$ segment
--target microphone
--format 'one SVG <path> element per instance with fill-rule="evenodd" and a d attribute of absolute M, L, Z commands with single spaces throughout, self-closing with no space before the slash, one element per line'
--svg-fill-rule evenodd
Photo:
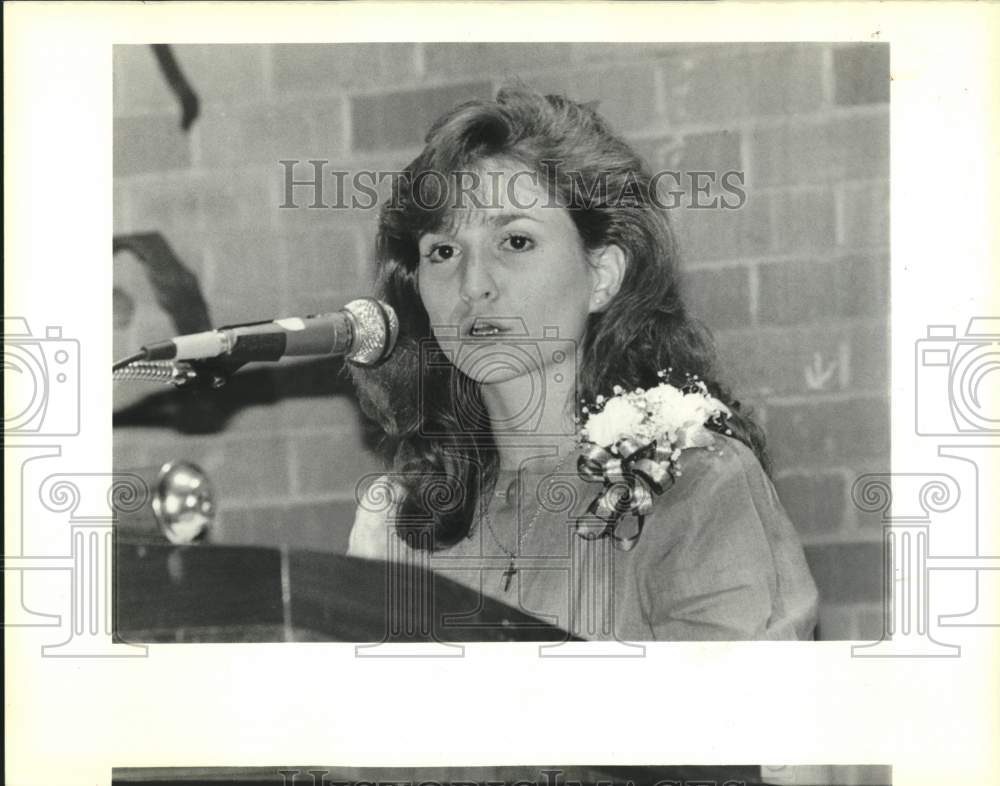
<path fill-rule="evenodd" d="M 347 361 L 366 366 L 375 365 L 387 357 L 394 348 L 398 335 L 398 317 L 388 304 L 372 298 L 362 298 L 350 302 L 342 310 L 322 314 L 227 326 L 205 332 L 180 336 L 142 347 L 143 360 L 204 360 L 222 357 L 244 363 L 254 361 L 276 361 L 283 357 L 315 355 L 343 355 Z"/>

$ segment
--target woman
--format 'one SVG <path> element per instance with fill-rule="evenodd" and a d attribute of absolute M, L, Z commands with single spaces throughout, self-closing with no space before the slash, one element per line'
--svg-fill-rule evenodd
<path fill-rule="evenodd" d="M 401 337 L 389 362 L 374 370 L 352 369 L 363 407 L 385 429 L 394 469 L 361 500 L 348 552 L 361 557 L 407 559 L 431 552 L 435 570 L 587 638 L 631 640 L 791 639 L 812 637 L 817 595 L 797 537 L 767 476 L 768 460 L 761 431 L 713 376 L 711 338 L 687 315 L 680 295 L 673 235 L 643 163 L 590 107 L 519 88 L 500 91 L 495 102 L 473 102 L 457 107 L 431 127 L 425 149 L 397 180 L 381 214 L 377 240 L 378 295 L 398 311 Z M 579 527 L 603 487 L 576 473 L 582 447 L 574 437 L 595 406 L 618 390 L 649 389 L 664 381 L 699 381 L 730 417 L 707 423 L 712 442 L 681 452 L 672 477 L 642 515 L 625 515 L 599 533 Z"/>

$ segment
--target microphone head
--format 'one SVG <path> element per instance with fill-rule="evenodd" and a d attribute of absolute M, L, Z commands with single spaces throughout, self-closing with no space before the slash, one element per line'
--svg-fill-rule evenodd
<path fill-rule="evenodd" d="M 344 308 L 354 319 L 356 329 L 351 351 L 345 356 L 348 361 L 365 366 L 377 365 L 391 353 L 397 341 L 399 328 L 398 318 L 393 308 L 382 301 L 371 298 L 362 298 L 350 302 Z"/>

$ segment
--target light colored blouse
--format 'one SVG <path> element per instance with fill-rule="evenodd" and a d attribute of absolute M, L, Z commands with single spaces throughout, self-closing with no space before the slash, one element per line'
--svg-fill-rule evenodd
<path fill-rule="evenodd" d="M 397 500 L 379 512 L 359 505 L 347 554 L 374 559 L 411 559 L 470 587 L 585 638 L 622 641 L 769 640 L 812 639 L 816 621 L 817 592 L 798 537 L 772 485 L 750 448 L 735 439 L 716 434 L 713 448 L 689 448 L 680 455 L 681 473 L 672 487 L 656 497 L 634 549 L 618 550 L 609 537 L 586 541 L 576 533 L 574 523 L 602 488 L 575 475 L 575 456 L 561 474 L 546 476 L 541 491 L 503 516 L 498 509 L 492 517 L 493 533 L 483 522 L 475 522 L 468 537 L 448 549 L 430 554 L 409 549 L 391 531 L 401 488 L 382 476 Z M 523 533 L 536 509 L 540 514 L 524 536 L 516 563 L 517 569 L 505 592 L 503 576 L 519 532 Z M 626 516 L 618 532 L 635 533 L 636 517 Z"/>

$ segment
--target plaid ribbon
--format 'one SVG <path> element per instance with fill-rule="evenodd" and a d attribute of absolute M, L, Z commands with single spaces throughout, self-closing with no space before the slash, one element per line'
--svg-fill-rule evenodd
<path fill-rule="evenodd" d="M 632 438 L 626 437 L 619 441 L 617 457 L 601 445 L 592 444 L 578 459 L 578 474 L 588 482 L 602 482 L 603 488 L 589 506 L 586 515 L 576 520 L 576 532 L 581 537 L 592 540 L 607 536 L 611 538 L 615 547 L 622 551 L 630 551 L 637 543 L 642 532 L 645 516 L 652 510 L 653 494 L 662 494 L 674 481 L 674 472 L 671 460 L 671 447 L 660 447 L 655 440 L 644 446 Z M 636 533 L 625 537 L 615 532 L 620 522 L 628 513 L 637 516 Z"/>

